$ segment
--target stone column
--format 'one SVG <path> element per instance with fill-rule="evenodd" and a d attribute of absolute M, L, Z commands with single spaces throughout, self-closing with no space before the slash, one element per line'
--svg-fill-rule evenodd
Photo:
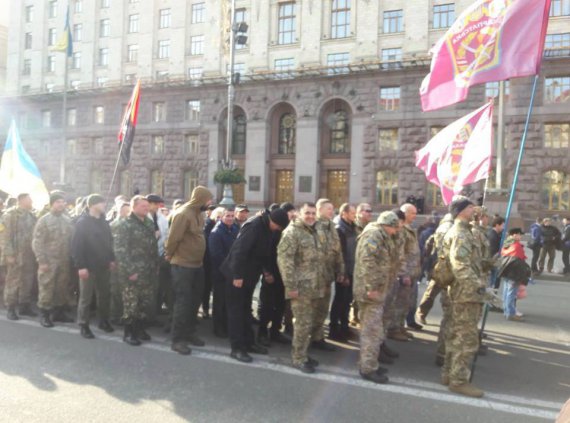
<path fill-rule="evenodd" d="M 245 171 L 245 178 L 247 182 L 245 186 L 245 199 L 246 203 L 251 204 L 264 205 L 268 199 L 268 180 L 269 176 L 267 163 L 268 151 L 268 136 L 267 123 L 262 120 L 257 121 L 248 121 L 247 132 Z M 259 177 L 259 190 L 254 184 L 250 184 L 250 177 L 254 178 Z"/>
<path fill-rule="evenodd" d="M 214 173 L 218 170 L 219 162 L 221 158 L 219 148 L 219 126 L 217 122 L 214 124 L 204 125 L 204 132 L 208 132 L 208 143 L 207 166 L 207 178 L 206 185 L 212 193 L 218 193 L 218 186 L 214 182 Z"/>
<path fill-rule="evenodd" d="M 363 179 L 364 175 L 363 169 L 364 143 L 365 132 L 367 123 L 371 118 L 363 116 L 361 117 L 354 117 L 352 121 L 351 150 L 350 166 L 349 185 L 349 202 L 355 204 L 362 202 Z"/>
<path fill-rule="evenodd" d="M 298 204 L 307 201 L 315 201 L 318 195 L 319 171 L 320 167 L 318 163 L 320 150 L 319 145 L 318 119 L 314 117 L 307 119 L 300 118 L 297 122 L 297 137 L 295 161 L 295 172 L 294 195 L 295 203 Z M 306 184 L 308 186 L 301 186 Z"/>

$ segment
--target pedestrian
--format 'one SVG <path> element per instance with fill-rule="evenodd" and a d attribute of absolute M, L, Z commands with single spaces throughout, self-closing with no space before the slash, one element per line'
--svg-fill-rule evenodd
<path fill-rule="evenodd" d="M 383 212 L 376 223 L 369 224 L 360 236 L 355 255 L 354 282 L 354 295 L 359 304 L 361 316 L 360 355 L 360 374 L 363 379 L 378 383 L 387 383 L 388 379 L 384 370 L 380 368 L 378 360 L 380 352 L 380 347 L 384 340 L 383 313 L 385 300 L 391 285 L 390 278 L 395 269 L 393 258 L 395 246 L 391 237 L 401 228 L 397 215 L 392 212 Z"/>
<path fill-rule="evenodd" d="M 118 274 L 117 266 L 114 267 L 116 268 L 111 271 L 110 288 L 111 293 L 110 308 L 110 323 L 116 325 L 123 326 L 122 318 L 123 312 L 123 308 L 122 295 L 123 287 L 119 279 Z M 130 203 L 125 202 L 119 206 L 119 212 L 114 220 L 110 224 L 111 231 L 114 241 L 117 234 L 117 229 L 120 222 L 127 218 L 131 212 L 130 207 Z"/>
<path fill-rule="evenodd" d="M 114 330 L 109 321 L 110 313 L 110 273 L 115 267 L 115 257 L 113 249 L 113 239 L 110 227 L 105 218 L 105 198 L 98 194 L 91 194 L 87 200 L 87 209 L 78 219 L 72 239 L 72 258 L 76 268 L 78 269 L 79 285 L 78 323 L 81 329 L 81 336 L 87 339 L 95 338 L 89 326 L 90 320 L 90 309 L 94 294 L 96 295 L 99 323 L 98 328 L 110 334 Z"/>
<path fill-rule="evenodd" d="M 135 195 L 131 200 L 131 212 L 128 217 L 123 220 L 118 224 L 114 241 L 114 247 L 118 265 L 118 274 L 119 282 L 123 288 L 123 316 L 124 328 L 123 341 L 129 345 L 134 346 L 140 345 L 142 341 L 147 341 L 151 338 L 144 328 L 143 323 L 148 317 L 147 313 L 153 303 L 153 297 L 155 293 L 153 286 L 157 278 L 159 261 L 157 253 L 158 245 L 154 224 L 148 216 L 150 207 L 147 199 L 140 195 Z"/>
<path fill-rule="evenodd" d="M 500 250 L 500 245 L 505 222 L 504 218 L 496 215 L 493 219 L 491 224 L 491 228 L 487 229 L 487 236 L 489 244 L 489 257 L 495 257 L 499 254 Z M 492 270 L 489 277 L 489 286 L 498 289 L 501 280 L 497 280 L 496 274 L 496 270 Z"/>
<path fill-rule="evenodd" d="M 540 217 L 537 217 L 535 222 L 531 225 L 530 230 L 531 239 L 528 244 L 528 246 L 532 251 L 531 268 L 533 273 L 536 275 L 540 274 L 538 266 L 538 262 L 543 243 L 542 228 L 541 224 L 542 220 Z"/>
<path fill-rule="evenodd" d="M 285 229 L 289 222 L 287 213 L 279 208 L 271 212 L 266 211 L 250 219 L 241 226 L 238 236 L 233 244 L 227 257 L 221 266 L 221 270 L 226 280 L 226 300 L 228 315 L 228 325 L 231 348 L 230 357 L 242 362 L 251 362 L 252 358 L 248 353 L 263 354 L 268 354 L 268 349 L 256 343 L 253 330 L 252 301 L 255 288 L 262 273 L 268 280 L 274 276 L 267 271 L 270 264 L 272 233 Z"/>
<path fill-rule="evenodd" d="M 504 284 L 503 289 L 503 306 L 505 318 L 512 321 L 522 321 L 523 317 L 517 314 L 516 306 L 516 302 L 519 286 L 527 281 L 520 280 L 516 280 L 503 276 L 503 280 Z M 508 237 L 505 241 L 502 251 L 502 257 L 515 257 L 525 263 L 527 258 L 522 245 L 520 241 L 523 234 L 522 230 L 519 228 L 513 228 L 509 230 Z"/>
<path fill-rule="evenodd" d="M 227 256 L 236 238 L 239 231 L 238 227 L 234 222 L 235 217 L 233 209 L 229 208 L 224 210 L 221 220 L 217 222 L 208 237 L 208 245 L 213 293 L 213 327 L 214 333 L 217 337 L 224 338 L 228 338 L 228 317 L 226 301 L 226 291 L 225 280 L 220 268 Z"/>
<path fill-rule="evenodd" d="M 172 350 L 183 355 L 189 355 L 191 351 L 187 344 L 189 343 L 195 346 L 204 346 L 205 342 L 196 335 L 197 315 L 202 299 L 204 284 L 204 274 L 203 263 L 206 247 L 206 241 L 204 235 L 204 218 L 203 213 L 212 202 L 212 195 L 206 187 L 198 186 L 192 192 L 190 201 L 177 209 L 172 218 L 169 236 L 165 246 L 166 258 L 171 264 L 172 280 L 174 292 L 174 299 L 172 325 Z"/>
<path fill-rule="evenodd" d="M 546 267 L 549 273 L 552 273 L 556 255 L 556 251 L 561 239 L 561 232 L 553 225 L 550 218 L 544 218 L 541 226 L 542 234 L 542 238 L 543 242 L 538 263 L 538 268 L 540 273 L 544 272 L 546 258 L 548 255 L 548 262 L 546 263 Z"/>
<path fill-rule="evenodd" d="M 293 333 L 293 316 L 291 308 L 291 303 L 289 299 L 285 298 L 285 308 L 283 318 L 283 328 L 284 333 L 292 337 Z M 294 221 L 297 217 L 297 212 L 294 205 L 288 202 L 284 202 L 279 207 L 287 211 L 290 222 Z M 277 259 L 277 254 L 275 251 L 275 263 Z M 277 270 L 278 272 L 278 265 Z M 278 247 L 278 241 L 277 244 Z"/>
<path fill-rule="evenodd" d="M 329 282 L 324 277 L 325 256 L 324 247 L 315 226 L 316 222 L 317 209 L 315 203 L 304 203 L 300 210 L 299 217 L 291 223 L 283 233 L 279 244 L 277 257 L 279 269 L 284 282 L 286 297 L 290 299 L 294 325 L 292 345 L 292 365 L 305 373 L 314 373 L 319 363 L 308 355 L 308 350 L 314 331 L 314 319 L 325 295 L 326 286 Z"/>
<path fill-rule="evenodd" d="M 248 206 L 245 204 L 238 204 L 235 208 L 235 223 L 240 227 L 248 220 L 250 211 L 249 210 Z"/>
<path fill-rule="evenodd" d="M 29 194 L 23 193 L 17 196 L 17 205 L 7 210 L 3 218 L 3 224 L 4 230 L 2 252 L 2 262 L 6 267 L 6 276 L 4 292 L 4 303 L 7 308 L 7 318 L 14 321 L 19 319 L 15 308 L 19 307 L 18 313 L 24 316 L 37 317 L 31 306 L 35 287 L 36 259 L 32 247 L 33 232 L 36 222 L 36 218 L 32 212 L 33 206 L 32 200 Z"/>
<path fill-rule="evenodd" d="M 330 312 L 329 338 L 335 340 L 342 342 L 347 342 L 350 336 L 349 323 L 350 306 L 353 299 L 353 283 L 355 259 L 357 239 L 358 234 L 355 223 L 356 215 L 356 209 L 352 204 L 344 203 L 339 209 L 340 217 L 339 221 L 336 225 L 336 229 L 339 237 L 345 268 L 345 277 L 343 283 L 335 282 L 335 293 Z"/>
<path fill-rule="evenodd" d="M 372 221 L 372 215 L 373 211 L 371 206 L 367 203 L 361 203 L 357 206 L 356 213 L 356 218 L 355 223 L 357 234 L 360 235 L 368 224 Z M 359 316 L 358 303 L 353 300 L 352 305 L 352 319 L 350 323 L 355 327 L 359 325 Z"/>
<path fill-rule="evenodd" d="M 207 207 L 205 214 L 206 214 L 204 228 L 204 235 L 206 242 L 206 247 L 204 261 L 204 289 L 202 299 L 202 319 L 210 319 L 210 299 L 212 292 L 212 273 L 208 239 L 209 239 L 210 234 L 219 219 L 212 219 L 211 216 L 216 207 L 216 206 L 212 204 Z"/>
<path fill-rule="evenodd" d="M 563 274 L 565 275 L 570 273 L 570 221 L 568 217 L 564 217 L 562 223 L 563 221 L 562 243 L 563 252 L 562 255 L 564 268 L 563 269 Z"/>
<path fill-rule="evenodd" d="M 481 271 L 481 264 L 478 260 L 479 256 L 470 225 L 474 211 L 474 204 L 466 197 L 456 196 L 450 206 L 450 211 L 455 219 L 454 225 L 445 236 L 443 244 L 443 254 L 449 258 L 449 263 L 454 279 L 448 290 L 451 307 L 451 314 L 445 336 L 445 361 L 442 370 L 442 384 L 448 385 L 450 391 L 472 397 L 482 397 L 485 392 L 470 383 L 471 367 L 474 357 L 479 348 L 478 322 L 480 318 L 486 283 Z"/>
<path fill-rule="evenodd" d="M 32 247 L 38 262 L 38 307 L 40 311 L 40 324 L 47 328 L 53 327 L 53 321 L 68 323 L 74 321 L 65 314 L 68 293 L 70 264 L 70 252 L 72 232 L 71 219 L 65 214 L 66 204 L 64 195 L 56 193 L 50 195 L 50 209 L 49 213 L 40 218 L 35 226 L 33 238 Z"/>

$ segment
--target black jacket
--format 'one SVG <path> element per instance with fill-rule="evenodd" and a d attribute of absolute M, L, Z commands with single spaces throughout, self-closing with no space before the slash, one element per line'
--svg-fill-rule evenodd
<path fill-rule="evenodd" d="M 563 228 L 562 237 L 562 242 L 564 243 L 564 247 L 566 248 L 570 248 L 570 224 L 568 224 Z"/>
<path fill-rule="evenodd" d="M 247 283 L 256 283 L 264 269 L 268 269 L 270 264 L 272 245 L 272 233 L 269 226 L 269 216 L 266 212 L 261 215 L 253 217 L 244 223 L 240 229 L 238 236 L 232 247 L 228 256 L 222 265 L 221 270 L 225 277 L 231 279 L 242 279 Z"/>
<path fill-rule="evenodd" d="M 239 231 L 238 226 L 234 224 L 230 227 L 219 221 L 211 231 L 208 238 L 209 258 L 212 269 L 219 269 L 225 259 L 226 259 Z"/>
<path fill-rule="evenodd" d="M 487 235 L 488 240 L 490 245 L 490 256 L 493 257 L 499 252 L 501 239 L 501 233 L 498 233 L 492 228 L 488 230 Z"/>
<path fill-rule="evenodd" d="M 351 278 L 354 273 L 355 259 L 357 237 L 356 226 L 347 222 L 341 218 L 336 225 L 336 227 L 340 240 L 346 272 Z"/>
<path fill-rule="evenodd" d="M 517 284 L 527 285 L 529 280 L 531 276 L 531 269 L 529 265 L 523 260 L 517 257 L 509 256 L 505 256 L 501 258 L 500 264 L 497 270 L 497 278 L 505 277 L 513 281 Z"/>
<path fill-rule="evenodd" d="M 110 263 L 115 260 L 113 249 L 113 240 L 110 227 L 104 215 L 98 219 L 93 217 L 86 212 L 84 212 L 77 221 L 71 244 L 73 262 L 76 268 L 81 269 L 86 268 L 91 271 L 103 269 L 107 269 Z"/>

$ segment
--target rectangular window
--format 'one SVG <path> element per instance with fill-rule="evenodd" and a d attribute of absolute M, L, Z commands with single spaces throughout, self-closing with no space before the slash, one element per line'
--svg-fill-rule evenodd
<path fill-rule="evenodd" d="M 98 65 L 101 66 L 107 66 L 108 64 L 108 48 L 100 48 L 98 54 Z"/>
<path fill-rule="evenodd" d="M 161 9 L 159 12 L 159 29 L 169 28 L 171 25 L 171 9 L 169 8 L 167 9 Z"/>
<path fill-rule="evenodd" d="M 550 34 L 546 35 L 545 44 L 545 56 L 550 57 L 566 56 L 570 55 L 570 33 L 563 33 L 561 34 Z"/>
<path fill-rule="evenodd" d="M 193 121 L 197 122 L 200 121 L 200 115 L 201 105 L 199 100 L 187 100 L 186 105 L 185 115 L 185 119 L 188 121 Z"/>
<path fill-rule="evenodd" d="M 57 16 L 58 3 L 57 0 L 50 0 L 48 6 L 48 17 L 51 18 L 56 18 Z"/>
<path fill-rule="evenodd" d="M 195 36 L 191 36 L 191 47 L 190 54 L 193 55 L 201 55 L 203 54 L 204 46 L 204 35 L 199 35 Z"/>
<path fill-rule="evenodd" d="M 42 113 L 42 126 L 43 128 L 47 128 L 51 127 L 51 117 L 52 119 L 51 111 L 49 110 L 43 110 Z"/>
<path fill-rule="evenodd" d="M 100 21 L 99 34 L 100 37 L 108 37 L 110 34 L 110 19 L 101 19 Z"/>
<path fill-rule="evenodd" d="M 187 134 L 184 138 L 184 142 L 183 153 L 186 155 L 193 155 L 198 153 L 199 145 L 199 136 L 197 135 L 191 134 L 193 135 Z"/>
<path fill-rule="evenodd" d="M 194 170 L 188 170 L 184 172 L 184 176 L 183 187 L 184 198 L 191 198 L 192 193 L 195 188 L 199 185 L 199 177 L 198 171 Z"/>
<path fill-rule="evenodd" d="M 110 0 L 101 0 L 100 3 L 100 7 L 103 8 L 109 8 L 110 6 Z"/>
<path fill-rule="evenodd" d="M 455 20 L 455 5 L 452 3 L 450 4 L 435 5 L 433 8 L 433 29 L 439 29 L 448 28 L 452 25 Z"/>
<path fill-rule="evenodd" d="M 285 3 L 279 3 L 278 24 L 278 44 L 293 44 L 296 40 L 296 27 L 295 2 L 289 2 Z"/>
<path fill-rule="evenodd" d="M 569 148 L 570 144 L 570 124 L 566 123 L 555 123 L 551 124 L 544 124 L 544 146 L 547 148 L 558 148 L 556 149 L 565 148 Z"/>
<path fill-rule="evenodd" d="M 93 111 L 94 115 L 93 119 L 94 123 L 99 124 L 103 124 L 105 116 L 104 115 L 104 107 L 102 106 L 94 106 Z"/>
<path fill-rule="evenodd" d="M 403 32 L 403 10 L 395 10 L 393 11 L 385 11 L 383 15 L 383 32 L 387 34 L 388 33 L 396 33 Z"/>
<path fill-rule="evenodd" d="M 102 156 L 104 153 L 104 142 L 103 138 L 95 138 L 93 141 L 93 150 L 94 154 L 98 156 Z"/>
<path fill-rule="evenodd" d="M 81 52 L 74 52 L 72 57 L 72 61 L 71 68 L 75 70 L 77 70 L 81 68 Z"/>
<path fill-rule="evenodd" d="M 380 151 L 387 150 L 397 150 L 398 146 L 399 130 L 396 128 L 391 128 L 387 129 L 379 129 L 378 138 L 378 147 Z"/>
<path fill-rule="evenodd" d="M 48 56 L 47 58 L 47 62 L 46 71 L 49 72 L 55 72 L 55 56 Z"/>
<path fill-rule="evenodd" d="M 381 110 L 388 111 L 394 111 L 399 110 L 400 106 L 401 87 L 384 87 L 380 89 L 380 106 Z"/>
<path fill-rule="evenodd" d="M 75 0 L 74 5 L 74 13 L 81 13 L 82 11 L 82 7 L 83 3 L 82 0 Z"/>
<path fill-rule="evenodd" d="M 165 59 L 170 57 L 170 40 L 159 40 L 158 45 L 158 58 L 161 59 Z"/>
<path fill-rule="evenodd" d="M 34 10 L 34 6 L 30 5 L 31 6 L 26 6 L 25 11 L 25 19 L 26 23 L 32 23 L 33 21 Z"/>
<path fill-rule="evenodd" d="M 382 62 L 397 62 L 402 60 L 402 49 L 400 48 L 390 48 L 388 49 L 382 49 Z"/>
<path fill-rule="evenodd" d="M 341 74 L 345 74 L 349 72 L 349 68 L 342 65 L 348 65 L 350 61 L 350 57 L 349 53 L 336 53 L 327 55 L 327 66 L 329 67 L 328 72 L 329 75 Z"/>
<path fill-rule="evenodd" d="M 276 72 L 283 72 L 285 73 L 276 73 L 276 79 L 285 79 L 290 78 L 293 76 L 289 73 L 284 72 L 285 71 L 293 70 L 295 65 L 293 58 L 285 58 L 283 59 L 276 59 L 274 62 L 274 67 Z"/>
<path fill-rule="evenodd" d="M 551 5 L 550 12 L 550 16 L 552 17 L 563 16 L 570 16 L 570 0 L 552 0 Z"/>
<path fill-rule="evenodd" d="M 151 143 L 151 154 L 156 155 L 161 155 L 164 153 L 165 147 L 164 137 L 161 135 L 155 135 L 157 136 L 152 136 Z"/>
<path fill-rule="evenodd" d="M 132 63 L 136 63 L 138 59 L 138 47 L 137 43 L 132 45 L 128 45 L 127 50 L 127 62 Z"/>
<path fill-rule="evenodd" d="M 52 28 L 48 29 L 48 46 L 53 46 L 56 44 L 57 40 L 57 33 L 55 28 Z"/>
<path fill-rule="evenodd" d="M 77 143 L 75 139 L 67 139 L 66 142 L 66 154 L 70 156 L 75 156 L 77 153 Z"/>
<path fill-rule="evenodd" d="M 138 14 L 129 15 L 128 33 L 135 33 L 139 32 L 139 14 Z"/>
<path fill-rule="evenodd" d="M 164 176 L 162 171 L 158 170 L 153 170 L 151 173 L 151 192 L 159 195 L 162 196 L 164 195 Z"/>
<path fill-rule="evenodd" d="M 24 59 L 23 63 L 22 74 L 23 75 L 30 75 L 31 73 L 31 59 Z"/>
<path fill-rule="evenodd" d="M 199 2 L 201 3 L 196 3 L 192 5 L 192 13 L 191 22 L 192 24 L 199 23 L 203 23 L 204 21 L 205 3 L 203 2 Z"/>
<path fill-rule="evenodd" d="M 82 24 L 80 23 L 73 25 L 73 40 L 74 42 L 78 41 L 82 41 Z"/>
<path fill-rule="evenodd" d="M 76 126 L 77 120 L 77 111 L 75 108 L 71 108 L 67 110 L 67 125 L 70 126 Z"/>
<path fill-rule="evenodd" d="M 32 47 L 32 33 L 29 33 L 29 32 L 25 34 L 25 49 L 31 49 Z"/>
<path fill-rule="evenodd" d="M 203 72 L 203 68 L 201 67 L 190 67 L 188 70 L 188 78 L 192 80 L 197 80 L 202 78 Z"/>
<path fill-rule="evenodd" d="M 345 38 L 350 36 L 351 8 L 351 0 L 333 0 L 332 4 L 331 17 L 331 38 Z"/>
<path fill-rule="evenodd" d="M 166 106 L 164 102 L 157 102 L 153 103 L 153 121 L 156 122 L 162 122 L 166 121 Z"/>
<path fill-rule="evenodd" d="M 240 9 L 236 9 L 235 14 L 235 20 L 236 24 L 242 23 L 247 23 L 247 11 L 244 7 Z M 247 43 L 243 44 L 239 44 L 236 40 L 236 49 L 241 50 L 239 49 L 243 49 L 247 47 Z"/>
<path fill-rule="evenodd" d="M 545 103 L 564 103 L 570 101 L 570 76 L 564 76 L 562 77 L 545 78 Z"/>
<path fill-rule="evenodd" d="M 492 100 L 490 99 L 498 98 L 499 94 L 499 90 L 500 84 L 499 82 L 489 82 L 485 84 L 485 97 L 487 101 Z M 510 81 L 506 80 L 508 81 L 505 81 L 505 99 L 506 97 L 507 99 L 510 94 Z"/>

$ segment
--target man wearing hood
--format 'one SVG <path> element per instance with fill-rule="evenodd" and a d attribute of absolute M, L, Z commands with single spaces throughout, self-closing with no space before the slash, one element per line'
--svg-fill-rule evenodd
<path fill-rule="evenodd" d="M 172 350 L 186 356 L 191 353 L 188 343 L 197 346 L 205 345 L 204 341 L 196 336 L 197 314 L 202 298 L 204 286 L 204 274 L 203 263 L 206 247 L 206 241 L 204 235 L 204 212 L 212 202 L 212 195 L 206 187 L 197 186 L 193 191 L 189 202 L 178 208 L 172 218 L 169 236 L 165 245 L 166 259 L 171 262 L 172 281 L 175 298 L 173 308 L 172 331 Z"/>

